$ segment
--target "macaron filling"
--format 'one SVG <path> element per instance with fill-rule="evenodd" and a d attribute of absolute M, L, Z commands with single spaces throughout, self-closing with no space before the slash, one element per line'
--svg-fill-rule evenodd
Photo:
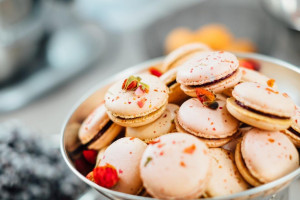
<path fill-rule="evenodd" d="M 288 130 L 289 131 L 299 137 L 300 137 L 300 133 L 291 127 L 289 127 Z"/>
<path fill-rule="evenodd" d="M 199 85 L 189 85 L 189 87 L 195 88 L 200 87 L 204 87 L 218 83 L 226 79 L 231 77 L 232 76 L 236 73 L 237 73 L 238 70 L 236 70 L 231 73 L 219 79 L 209 82 Z"/>
<path fill-rule="evenodd" d="M 109 120 L 107 124 L 100 130 L 99 131 L 86 145 L 85 143 L 85 146 L 89 146 L 90 145 L 99 139 L 108 129 L 112 126 L 113 122 L 112 120 Z"/>
<path fill-rule="evenodd" d="M 242 108 L 255 113 L 258 114 L 263 115 L 267 117 L 278 119 L 290 119 L 290 117 L 279 116 L 272 114 L 262 112 L 252 108 L 248 106 L 247 106 L 241 102 L 235 99 L 235 103 L 239 106 L 242 107 Z"/>
<path fill-rule="evenodd" d="M 170 88 L 177 83 L 176 78 L 175 80 L 170 82 L 170 83 L 167 84 L 167 87 Z"/>

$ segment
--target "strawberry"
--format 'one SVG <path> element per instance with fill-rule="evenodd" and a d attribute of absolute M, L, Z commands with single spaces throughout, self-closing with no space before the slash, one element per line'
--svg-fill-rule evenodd
<path fill-rule="evenodd" d="M 258 71 L 260 70 L 260 64 L 256 61 L 252 59 L 243 59 L 239 60 L 239 65 L 242 67 L 253 70 Z"/>
<path fill-rule="evenodd" d="M 93 169 L 93 175 L 95 182 L 96 183 L 101 186 L 107 188 L 111 188 L 117 184 L 119 180 L 118 174 L 116 169 L 111 165 L 109 164 L 104 165 L 106 166 L 99 166 Z"/>
<path fill-rule="evenodd" d="M 96 165 L 96 160 L 98 153 L 96 150 L 84 150 L 83 153 L 84 158 L 90 163 L 94 165 L 95 163 Z"/>

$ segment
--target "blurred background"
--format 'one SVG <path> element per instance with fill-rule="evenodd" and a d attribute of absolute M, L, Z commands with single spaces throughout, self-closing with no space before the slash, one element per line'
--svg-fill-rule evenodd
<path fill-rule="evenodd" d="M 52 155 L 44 153 L 58 149 L 60 129 L 72 107 L 87 90 L 108 77 L 129 67 L 149 59 L 163 56 L 181 45 L 193 42 L 202 42 L 208 44 L 212 49 L 239 52 L 250 52 L 263 54 L 282 59 L 298 66 L 300 65 L 300 0 L 251 0 L 246 1 L 232 0 L 129 0 L 125 1 L 121 0 L 0 0 L 0 132 L 3 136 L 0 140 L 0 147 L 2 151 L 0 159 L 0 178 L 6 177 L 5 181 L 0 181 L 1 190 L 8 193 L 16 191 L 18 184 L 10 181 L 11 169 L 1 171 L 1 165 L 10 166 L 21 165 L 23 161 L 11 143 L 21 144 L 27 138 L 35 138 L 28 141 L 28 146 L 22 146 L 25 153 L 32 142 L 36 143 L 41 140 L 46 140 L 50 149 L 45 150 L 44 146 L 37 145 L 35 149 L 44 149 L 39 155 L 47 154 L 49 159 L 58 158 L 57 162 L 60 167 L 59 153 Z M 56 199 L 72 199 L 77 198 L 79 194 L 73 193 L 71 187 L 59 192 L 66 196 L 55 196 Z M 10 158 L 4 150 L 9 148 L 20 162 L 16 164 L 7 163 Z M 53 175 L 49 174 L 45 178 L 49 184 L 49 179 L 54 179 Z M 80 184 L 73 180 L 64 180 L 75 185 Z M 33 162 L 38 162 L 41 157 L 35 157 Z M 31 157 L 27 162 L 32 158 L 32 150 L 28 151 Z M 36 189 L 32 189 L 31 193 L 35 195 Z M 24 132 L 32 132 L 28 137 Z M 14 189 L 4 188 L 13 185 Z M 51 172 L 51 161 L 48 168 Z M 86 190 L 83 185 L 81 191 Z"/>

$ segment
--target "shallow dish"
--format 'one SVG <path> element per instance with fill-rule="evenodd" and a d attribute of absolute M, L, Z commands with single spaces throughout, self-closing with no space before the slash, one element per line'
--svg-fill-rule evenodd
<path fill-rule="evenodd" d="M 80 144 L 77 136 L 78 127 L 89 113 L 98 105 L 102 102 L 106 91 L 110 85 L 116 81 L 128 76 L 129 75 L 144 72 L 148 69 L 147 68 L 156 64 L 162 60 L 162 58 L 156 58 L 158 59 L 151 60 L 130 68 L 115 75 L 100 83 L 83 97 L 74 107 L 67 119 L 62 129 L 61 148 L 61 152 L 65 161 L 74 174 L 78 176 L 83 181 L 105 196 L 109 199 L 120 199 L 125 200 L 129 199 L 142 200 L 149 200 L 153 198 L 125 194 L 104 188 L 90 181 L 75 168 L 75 160 L 80 154 Z M 271 78 L 275 79 L 280 90 L 289 94 L 295 102 L 296 104 L 300 105 L 300 69 L 286 62 L 270 57 L 257 54 L 237 54 L 238 58 L 249 58 L 258 61 L 261 65 L 261 72 Z M 238 193 L 232 195 L 215 198 L 209 198 L 210 200 L 247 199 L 259 199 L 263 200 L 276 199 L 287 199 L 287 190 L 283 190 L 300 174 L 300 167 L 298 169 L 283 177 L 272 182 Z"/>

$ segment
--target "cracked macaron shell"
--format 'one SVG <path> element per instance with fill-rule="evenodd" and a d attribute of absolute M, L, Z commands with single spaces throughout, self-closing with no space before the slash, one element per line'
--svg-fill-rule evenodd
<path fill-rule="evenodd" d="M 286 135 L 277 131 L 265 131 L 255 128 L 253 128 L 245 134 L 242 140 L 241 146 L 241 150 L 242 156 L 247 167 L 253 176 L 263 183 L 270 182 L 279 178 L 291 172 L 299 167 L 299 157 L 298 152 L 296 148 Z"/>
<path fill-rule="evenodd" d="M 244 180 L 240 174 L 236 166 L 235 167 L 234 157 L 233 153 L 224 149 L 220 148 L 210 148 L 209 153 L 212 158 L 211 160 L 212 174 L 208 182 L 208 185 L 205 193 L 210 197 L 212 197 L 228 195 L 243 191 L 249 188 L 249 186 Z"/>
<path fill-rule="evenodd" d="M 234 89 L 232 93 L 233 97 L 238 101 L 251 108 L 264 113 L 271 114 L 282 117 L 292 117 L 295 111 L 295 107 L 293 102 L 291 98 L 285 93 L 281 93 L 274 89 L 257 83 L 249 82 L 245 82 L 237 85 Z"/>
<path fill-rule="evenodd" d="M 143 155 L 140 165 L 142 179 L 147 192 L 156 198 L 167 199 L 194 199 L 200 196 L 204 192 L 210 173 L 210 157 L 208 152 L 208 148 L 205 143 L 193 136 L 185 133 L 171 133 L 157 138 L 155 143 L 148 145 Z M 184 182 L 183 180 L 189 180 Z"/>
<path fill-rule="evenodd" d="M 178 69 L 177 77 L 177 81 L 181 84 L 190 86 L 193 85 L 200 85 L 218 80 L 225 77 L 230 74 L 231 74 L 237 70 L 239 66 L 239 63 L 235 55 L 228 52 L 218 51 L 214 51 L 210 52 L 205 52 L 199 53 L 191 59 L 183 64 Z"/>
<path fill-rule="evenodd" d="M 166 104 L 168 99 L 168 89 L 164 83 L 156 76 L 145 74 L 140 75 L 136 75 L 141 78 L 141 81 L 149 86 L 149 92 L 144 94 L 140 96 L 137 96 L 134 91 L 126 91 L 122 89 L 123 81 L 124 83 L 125 78 L 119 81 L 110 87 L 107 92 L 105 96 L 105 105 L 107 109 L 113 116 L 127 119 L 145 116 L 151 113 L 156 111 Z M 142 100 L 145 99 L 143 107 L 139 107 L 138 102 Z"/>
<path fill-rule="evenodd" d="M 125 135 L 128 137 L 136 137 L 146 142 L 148 142 L 162 135 L 172 132 L 175 128 L 174 120 L 176 116 L 179 106 L 178 106 L 174 104 L 168 104 L 166 109 L 160 118 L 149 124 L 143 126 L 137 127 L 128 127 L 127 126 Z"/>
<path fill-rule="evenodd" d="M 239 121 L 232 116 L 227 110 L 225 101 L 217 100 L 219 107 L 215 110 L 209 108 L 205 106 L 196 98 L 191 98 L 182 104 L 178 112 L 177 117 L 178 122 L 182 128 L 191 133 L 197 136 L 208 138 L 225 138 L 232 135 L 238 131 Z"/>
<path fill-rule="evenodd" d="M 124 137 L 112 143 L 104 152 L 103 157 L 100 161 L 99 166 L 104 166 L 108 164 L 112 165 L 116 169 L 118 173 L 119 179 L 118 183 L 111 189 L 113 190 L 130 194 L 137 194 L 142 187 L 142 181 L 140 175 L 139 166 L 143 153 L 147 146 L 144 142 L 137 138 Z"/>

